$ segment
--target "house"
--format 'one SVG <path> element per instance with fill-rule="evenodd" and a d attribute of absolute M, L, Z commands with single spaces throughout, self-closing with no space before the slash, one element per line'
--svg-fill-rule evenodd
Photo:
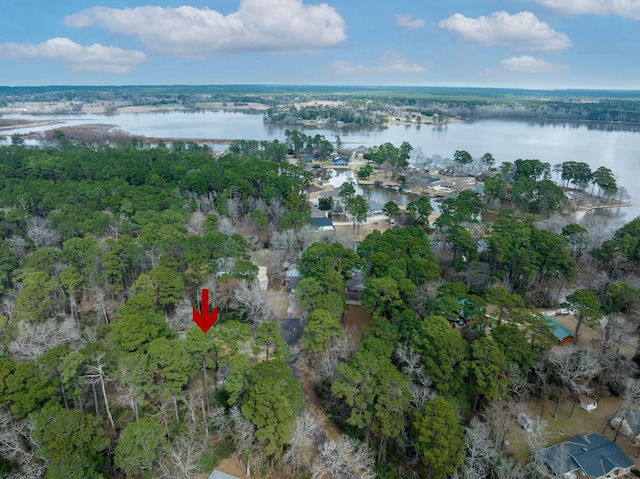
<path fill-rule="evenodd" d="M 334 224 L 330 218 L 323 216 L 321 217 L 312 217 L 311 222 L 313 227 L 318 230 L 323 231 L 335 230 Z"/>
<path fill-rule="evenodd" d="M 295 262 L 294 264 L 288 265 L 287 269 L 285 273 L 285 277 L 283 285 L 290 291 L 294 289 L 297 285 L 300 279 L 300 272 L 297 270 Z"/>
<path fill-rule="evenodd" d="M 620 427 L 620 432 L 635 445 L 640 444 L 640 410 L 633 411 L 623 411 L 616 414 L 610 419 L 609 423 L 612 428 L 616 430 Z"/>
<path fill-rule="evenodd" d="M 348 166 L 349 164 L 349 160 L 346 158 L 342 157 L 338 157 L 332 160 L 332 165 L 335 166 Z"/>
<path fill-rule="evenodd" d="M 214 470 L 208 477 L 208 479 L 241 479 L 236 476 L 234 476 L 224 473 L 220 471 Z"/>
<path fill-rule="evenodd" d="M 568 441 L 555 445 L 540 451 L 539 456 L 545 464 L 554 477 L 572 478 L 582 474 L 590 479 L 611 479 L 624 476 L 630 472 L 634 464 L 619 447 L 616 443 L 596 433 L 592 433 L 585 435 L 576 435 Z"/>
<path fill-rule="evenodd" d="M 306 163 L 312 163 L 315 159 L 313 155 L 309 154 L 304 154 L 302 158 Z"/>
<path fill-rule="evenodd" d="M 479 196 L 483 196 L 484 194 L 484 184 L 478 184 L 469 189 L 469 190 Z"/>
<path fill-rule="evenodd" d="M 360 300 L 360 294 L 364 291 L 365 287 L 364 283 L 365 279 L 363 274 L 361 270 L 357 270 L 353 269 L 352 272 L 352 276 L 347 283 L 346 289 L 349 294 L 349 299 Z"/>
<path fill-rule="evenodd" d="M 362 156 L 369 151 L 369 148 L 363 145 L 361 145 L 354 150 L 356 156 Z"/>
<path fill-rule="evenodd" d="M 573 334 L 569 330 L 559 323 L 556 319 L 551 316 L 545 315 L 547 323 L 548 330 L 555 336 L 558 341 L 558 345 L 569 345 L 573 344 L 574 338 Z"/>
<path fill-rule="evenodd" d="M 598 404 L 597 400 L 587 395 L 581 395 L 579 398 L 579 403 L 581 408 L 586 411 L 589 412 L 596 409 Z"/>
<path fill-rule="evenodd" d="M 372 215 L 379 215 L 383 214 L 383 210 L 384 206 L 380 203 L 373 201 L 369 200 L 368 202 L 369 214 Z"/>
<path fill-rule="evenodd" d="M 415 224 L 414 223 L 413 219 L 409 216 L 405 214 L 402 214 L 395 218 L 396 220 L 396 227 L 405 227 L 412 226 Z"/>

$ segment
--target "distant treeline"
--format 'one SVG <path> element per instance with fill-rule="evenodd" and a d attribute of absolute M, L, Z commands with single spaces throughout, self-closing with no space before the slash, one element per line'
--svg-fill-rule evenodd
<path fill-rule="evenodd" d="M 212 101 L 233 102 L 259 102 L 283 112 L 295 102 L 331 100 L 348 101 L 347 106 L 339 113 L 345 123 L 360 123 L 364 126 L 377 122 L 375 114 L 370 117 L 362 112 L 388 112 L 398 108 L 429 116 L 435 113 L 470 119 L 504 119 L 640 123 L 640 91 L 580 90 L 559 90 L 555 91 L 503 89 L 415 87 L 342 87 L 263 85 L 220 85 L 188 86 L 173 86 L 35 87 L 0 87 L 0 107 L 15 102 L 50 102 L 57 101 L 80 102 L 125 102 L 131 105 L 156 105 L 180 103 L 188 108 L 201 108 L 203 103 Z M 303 111 L 311 120 L 316 118 L 320 110 L 314 109 L 315 113 Z"/>

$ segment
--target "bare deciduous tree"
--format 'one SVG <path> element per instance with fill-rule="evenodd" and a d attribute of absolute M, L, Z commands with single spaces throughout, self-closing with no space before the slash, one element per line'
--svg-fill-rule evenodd
<path fill-rule="evenodd" d="M 114 311 L 108 306 L 107 294 L 102 286 L 95 284 L 91 286 L 91 296 L 93 297 L 95 308 L 96 306 L 97 310 L 106 323 L 109 323 L 109 314 Z"/>
<path fill-rule="evenodd" d="M 320 427 L 316 418 L 310 411 L 306 410 L 299 415 L 296 420 L 296 424 L 293 430 L 291 438 L 289 442 L 289 447 L 283 456 L 283 461 L 293 476 L 298 477 L 310 471 L 316 454 L 315 443 Z"/>
<path fill-rule="evenodd" d="M 312 372 L 313 376 L 312 379 L 314 383 L 319 384 L 326 382 L 332 382 L 335 377 L 338 367 L 340 363 L 348 361 L 356 351 L 357 347 L 354 337 L 354 330 L 347 328 L 343 333 L 343 338 L 336 338 L 330 349 L 323 351 L 318 360 L 315 368 Z"/>
<path fill-rule="evenodd" d="M 47 246 L 52 246 L 59 245 L 61 237 L 55 229 L 50 228 L 48 219 L 37 216 L 33 216 L 26 222 L 26 231 L 28 236 L 34 243 L 37 249 Z"/>
<path fill-rule="evenodd" d="M 233 407 L 229 413 L 232 423 L 233 436 L 236 446 L 236 451 L 241 461 L 246 465 L 246 475 L 250 476 L 251 467 L 257 468 L 262 463 L 263 459 L 255 448 L 254 434 L 255 430 L 253 424 L 245 418 L 237 407 Z"/>
<path fill-rule="evenodd" d="M 325 441 L 320 447 L 318 452 L 318 456 L 312 467 L 312 479 L 374 479 L 373 467 L 375 462 L 372 453 L 365 444 L 355 439 L 345 435 L 341 435 L 340 439 L 336 442 L 329 440 Z"/>
<path fill-rule="evenodd" d="M 16 298 L 15 293 L 9 292 L 2 295 L 2 304 L 3 310 L 7 317 L 11 319 L 16 306 Z"/>
<path fill-rule="evenodd" d="M 191 479 L 200 471 L 199 464 L 201 458 L 207 446 L 206 442 L 193 425 L 191 425 L 186 430 L 165 447 L 165 451 L 160 457 L 158 461 L 159 468 L 161 472 L 161 477 L 168 479 Z"/>
<path fill-rule="evenodd" d="M 116 430 L 112 415 L 111 415 L 108 398 L 106 391 L 105 382 L 110 381 L 110 379 L 106 373 L 106 363 L 104 360 L 105 353 L 92 357 L 93 364 L 89 364 L 87 367 L 90 373 L 84 376 L 92 383 L 99 383 L 101 388 L 107 416 L 114 433 Z"/>
<path fill-rule="evenodd" d="M 197 210 L 192 213 L 186 226 L 189 235 L 196 235 L 200 236 L 204 233 L 203 226 L 206 216 L 201 210 Z"/>
<path fill-rule="evenodd" d="M 489 425 L 477 418 L 473 418 L 465 431 L 466 447 L 465 472 L 462 477 L 465 479 L 481 479 L 487 477 L 492 465 L 496 463 L 499 454 L 494 441 L 491 435 L 491 429 Z"/>
<path fill-rule="evenodd" d="M 32 433 L 34 425 L 33 419 L 29 419 L 24 421 L 14 421 L 6 410 L 0 409 L 0 458 L 11 463 L 14 466 L 11 472 L 7 473 L 3 478 L 8 479 L 14 479 L 31 478 L 38 479 L 44 476 L 46 464 L 37 457 L 36 453 L 40 447 L 33 438 Z"/>
<path fill-rule="evenodd" d="M 220 220 L 218 227 L 218 231 L 226 235 L 232 235 L 236 233 L 237 232 L 236 228 L 232 222 L 227 218 L 222 217 Z"/>
<path fill-rule="evenodd" d="M 217 197 L 217 193 L 215 191 L 207 192 L 202 194 L 198 194 L 191 191 L 185 191 L 185 197 L 190 200 L 194 202 L 199 211 L 203 213 L 209 213 L 215 210 Z"/>
<path fill-rule="evenodd" d="M 412 395 L 412 405 L 422 412 L 424 404 L 427 400 L 432 399 L 437 395 L 431 379 L 425 372 L 421 356 L 410 345 L 402 344 L 397 349 L 396 354 L 402 370 L 412 381 L 409 389 Z"/>
<path fill-rule="evenodd" d="M 277 250 L 286 252 L 290 257 L 298 257 L 300 253 L 317 240 L 317 233 L 310 225 L 306 225 L 297 230 L 285 230 L 281 232 L 275 231 L 274 232 L 271 238 L 271 248 Z"/>
<path fill-rule="evenodd" d="M 615 442 L 629 413 L 630 413 L 640 408 L 640 380 L 633 378 L 628 378 L 625 385 L 622 406 L 621 404 L 622 413 L 619 415 L 614 415 L 614 418 L 618 416 L 618 420 L 616 429 L 616 433 L 614 437 L 614 442 Z"/>
<path fill-rule="evenodd" d="M 6 240 L 8 244 L 12 247 L 15 254 L 19 257 L 23 259 L 25 258 L 28 252 L 26 241 L 22 236 L 13 235 Z"/>
<path fill-rule="evenodd" d="M 233 224 L 236 225 L 239 219 L 243 216 L 244 212 L 244 203 L 241 192 L 236 186 L 229 187 L 229 195 L 226 201 L 227 213 Z"/>
<path fill-rule="evenodd" d="M 273 319 L 274 315 L 270 308 L 267 298 L 257 283 L 253 283 L 248 285 L 246 281 L 242 281 L 239 286 L 235 291 L 235 295 L 231 304 L 231 308 L 246 316 L 251 323 L 256 324 Z"/>
<path fill-rule="evenodd" d="M 493 469 L 493 474 L 496 479 L 520 479 L 524 477 L 524 473 L 520 465 L 514 458 L 508 455 L 502 454 Z"/>
<path fill-rule="evenodd" d="M 629 321 L 621 314 L 613 314 L 605 317 L 601 323 L 600 334 L 598 338 L 594 340 L 594 347 L 603 353 L 609 353 L 618 356 L 622 347 L 628 347 L 635 351 L 637 345 L 636 326 Z"/>
<path fill-rule="evenodd" d="M 546 448 L 548 439 L 548 426 L 547 422 L 536 416 L 531 418 L 531 427 L 527 434 L 526 439 L 530 449 L 531 461 L 537 466 L 541 468 L 544 466 L 540 452 Z"/>
<path fill-rule="evenodd" d="M 436 297 L 438 284 L 432 283 L 423 283 L 418 286 L 418 290 L 416 296 L 413 307 L 416 311 L 421 317 L 425 317 L 428 313 L 429 308 L 430 304 L 434 301 Z"/>
<path fill-rule="evenodd" d="M 61 322 L 54 319 L 49 319 L 36 325 L 23 322 L 18 323 L 18 337 L 9 346 L 9 351 L 14 354 L 25 360 L 34 360 L 50 349 L 61 344 L 68 344 L 76 349 L 80 347 L 83 342 L 78 325 L 71 318 L 67 318 Z"/>
<path fill-rule="evenodd" d="M 579 350 L 573 346 L 569 346 L 553 350 L 549 357 L 551 363 L 554 367 L 562 384 L 569 389 L 573 400 L 573 405 L 569 417 L 571 417 L 576 403 L 580 395 L 591 392 L 589 384 L 590 380 L 598 374 L 602 368 L 599 355 L 593 353 L 585 350 Z M 554 418 L 556 418 L 561 396 L 559 394 Z"/>
<path fill-rule="evenodd" d="M 167 321 L 171 328 L 180 332 L 185 331 L 194 326 L 192 311 L 192 305 L 187 299 L 183 298 L 176 304 L 173 314 L 172 314 L 167 317 Z"/>
<path fill-rule="evenodd" d="M 268 216 L 269 220 L 272 225 L 275 230 L 279 224 L 282 217 L 286 211 L 286 208 L 279 199 L 273 198 L 260 209 Z M 256 207 L 260 207 L 261 205 L 256 204 Z"/>

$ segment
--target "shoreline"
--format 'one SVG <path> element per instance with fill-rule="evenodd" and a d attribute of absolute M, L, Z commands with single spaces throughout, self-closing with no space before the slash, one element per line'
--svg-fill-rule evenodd
<path fill-rule="evenodd" d="M 576 220 L 574 221 L 579 224 L 584 218 L 587 214 L 595 210 L 602 209 L 608 209 L 626 207 L 630 207 L 634 204 L 630 202 L 620 202 L 619 204 L 601 205 L 588 205 L 582 208 L 578 208 L 575 212 L 569 215 Z"/>

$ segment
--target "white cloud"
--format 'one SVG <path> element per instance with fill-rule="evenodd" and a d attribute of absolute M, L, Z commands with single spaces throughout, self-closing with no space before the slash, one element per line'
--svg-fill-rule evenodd
<path fill-rule="evenodd" d="M 555 31 L 546 23 L 541 21 L 531 12 L 522 12 L 512 15 L 503 11 L 499 11 L 487 16 L 482 16 L 476 19 L 466 17 L 459 13 L 439 22 L 440 27 L 457 33 L 465 40 L 488 46 L 506 46 L 518 51 L 540 51 L 556 53 L 563 51 L 571 46 L 571 41 L 566 35 Z"/>
<path fill-rule="evenodd" d="M 346 75 L 365 74 L 378 74 L 382 73 L 389 74 L 414 74 L 423 73 L 428 70 L 423 66 L 412 62 L 403 55 L 393 52 L 389 52 L 380 58 L 380 64 L 377 66 L 366 66 L 362 64 L 352 64 L 346 61 L 336 61 L 330 67 L 337 73 Z"/>
<path fill-rule="evenodd" d="M 57 37 L 35 45 L 28 43 L 19 44 L 15 43 L 0 44 L 0 58 L 12 60 L 47 60 L 60 62 L 66 64 L 72 71 L 86 71 L 110 73 L 126 73 L 131 71 L 138 65 L 148 59 L 144 53 L 134 50 L 125 50 L 115 47 L 94 44 L 86 47 L 76 43 L 69 39 Z"/>
<path fill-rule="evenodd" d="M 640 20 L 640 2 L 637 0 L 535 0 L 540 4 L 556 12 L 569 15 L 599 15 L 604 16 L 609 15 L 613 15 L 633 20 Z"/>
<path fill-rule="evenodd" d="M 318 5 L 304 5 L 301 0 L 241 0 L 238 11 L 225 16 L 214 10 L 183 6 L 176 8 L 167 8 L 150 6 L 120 9 L 96 7 L 85 10 L 65 18 L 65 25 L 76 27 L 101 27 L 110 32 L 125 36 L 137 36 L 150 48 L 167 55 L 187 57 L 196 57 L 213 52 L 236 51 L 277 51 L 281 52 L 302 51 L 311 51 L 335 45 L 343 41 L 346 37 L 344 20 L 334 9 L 325 3 Z"/>
<path fill-rule="evenodd" d="M 395 14 L 396 21 L 395 25 L 408 30 L 412 30 L 424 28 L 426 25 L 426 21 L 423 19 L 415 18 L 411 15 L 401 14 Z"/>
<path fill-rule="evenodd" d="M 565 65 L 556 64 L 548 62 L 542 59 L 536 58 L 526 55 L 508 58 L 500 61 L 500 70 L 515 73 L 541 73 L 563 71 L 567 69 Z"/>

